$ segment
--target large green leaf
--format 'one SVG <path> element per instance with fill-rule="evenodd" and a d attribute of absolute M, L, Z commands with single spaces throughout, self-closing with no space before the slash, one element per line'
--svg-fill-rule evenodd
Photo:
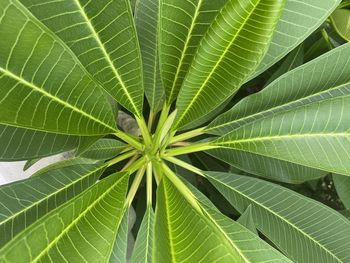
<path fill-rule="evenodd" d="M 350 41 L 350 10 L 346 9 L 338 9 L 332 14 L 331 19 L 334 27 L 337 33 L 346 41 Z"/>
<path fill-rule="evenodd" d="M 138 232 L 137 237 L 132 255 L 131 262 L 136 263 L 152 263 L 152 254 L 153 238 L 154 216 L 154 212 L 152 207 L 148 206 L 141 224 L 140 228 Z"/>
<path fill-rule="evenodd" d="M 257 235 L 258 235 L 252 214 L 252 208 L 250 204 L 247 208 L 238 219 L 237 222 L 244 226 L 248 229 L 253 233 Z"/>
<path fill-rule="evenodd" d="M 95 183 L 105 168 L 103 165 L 84 164 L 86 165 L 73 165 L 57 169 L 50 170 L 43 173 L 39 176 L 6 185 L 0 187 L 0 247 L 1 247 L 20 232 L 47 213 L 80 193 Z"/>
<path fill-rule="evenodd" d="M 92 79 L 68 48 L 17 1 L 2 0 L 0 4 L 0 98 L 0 123 L 7 124 L 13 126 L 74 135 L 95 135 L 115 132 L 115 121 L 110 106 L 102 90 Z"/>
<path fill-rule="evenodd" d="M 138 43 L 129 0 L 101 0 L 97 1 L 77 0 L 56 1 L 46 0 L 20 0 L 34 15 L 67 44 L 88 71 L 104 88 L 112 97 L 129 110 L 140 117 L 142 112 L 143 93 L 141 61 Z"/>
<path fill-rule="evenodd" d="M 105 179 L 96 184 L 89 189 L 65 204 L 52 211 L 31 225 L 0 249 L 0 260 L 3 262 L 63 262 L 105 262 L 109 259 L 123 211 L 125 194 L 127 189 L 128 175 L 118 173 Z"/>
<path fill-rule="evenodd" d="M 75 149 L 88 142 L 95 140 L 95 137 L 79 136 L 70 136 L 64 135 L 31 130 L 27 129 L 8 126 L 0 124 L 0 161 L 8 161 L 25 160 L 44 157 Z"/>
<path fill-rule="evenodd" d="M 350 115 L 345 113 L 350 110 L 350 43 L 335 49 L 321 57 L 286 74 L 274 82 L 261 92 L 253 95 L 243 100 L 227 113 L 218 118 L 209 128 L 214 133 L 222 134 L 228 133 L 217 140 L 215 144 L 224 148 L 265 156 L 322 170 L 343 174 L 350 174 L 350 162 L 347 161 L 350 157 L 347 149 L 350 145 L 350 136 L 348 126 Z"/>
<path fill-rule="evenodd" d="M 257 69 L 255 73 L 251 78 L 255 77 L 276 63 L 301 43 L 319 27 L 331 14 L 341 1 L 342 0 L 328 0 L 324 1 L 316 0 L 305 0 L 301 1 L 297 0 L 286 0 L 286 4 L 284 10 L 275 30 L 273 38 L 269 49 L 263 60 Z"/>
<path fill-rule="evenodd" d="M 347 210 L 350 210 L 350 177 L 345 176 L 341 175 L 333 174 L 333 179 L 335 187 L 340 199 Z"/>
<path fill-rule="evenodd" d="M 159 8 L 160 0 L 137 0 L 135 11 L 135 20 L 141 52 L 143 65 L 143 76 L 145 93 L 149 103 L 151 110 L 155 112 L 160 109 L 164 99 L 164 88 L 161 79 L 159 65 L 158 31 L 159 27 Z"/>
<path fill-rule="evenodd" d="M 104 138 L 99 140 L 92 144 L 89 148 L 82 152 L 79 156 L 85 158 L 93 159 L 98 160 L 105 160 L 110 159 L 116 156 L 126 149 L 126 144 L 120 141 L 113 139 Z"/>
<path fill-rule="evenodd" d="M 250 1 L 236 0 L 230 0 L 224 7 L 217 16 L 204 37 L 198 50 L 181 89 L 177 103 L 178 113 L 175 127 L 180 128 L 193 121 L 209 113 L 220 105 L 228 98 L 234 94 L 247 78 L 256 68 L 267 50 L 276 24 L 279 18 L 284 5 L 285 0 L 254 0 Z"/>
<path fill-rule="evenodd" d="M 237 223 L 229 219 L 214 209 L 202 204 L 199 209 L 194 207 L 177 189 L 168 179 L 164 177 L 158 190 L 155 220 L 153 260 L 156 262 L 262 262 L 266 261 L 273 262 L 291 262 L 261 240 L 255 235 Z"/>
<path fill-rule="evenodd" d="M 125 208 L 118 230 L 117 236 L 115 240 L 111 255 L 108 262 L 111 263 L 124 263 L 128 262 L 127 259 L 128 242 L 129 226 L 129 210 Z"/>
<path fill-rule="evenodd" d="M 228 0 L 188 0 L 184 1 L 172 0 L 160 0 L 160 51 L 161 73 L 165 89 L 167 100 L 169 104 L 175 100 L 178 94 L 185 77 L 189 69 L 194 56 L 199 46 L 202 39 L 216 15 Z"/>
<path fill-rule="evenodd" d="M 232 174 L 212 172 L 205 172 L 208 178 L 214 185 L 239 212 L 243 213 L 248 206 L 252 205 L 252 213 L 254 221 L 258 229 L 280 249 L 295 262 L 321 263 L 342 262 L 349 262 L 350 258 L 350 222 L 338 213 L 322 204 L 280 186 L 261 180 L 249 177 Z"/>

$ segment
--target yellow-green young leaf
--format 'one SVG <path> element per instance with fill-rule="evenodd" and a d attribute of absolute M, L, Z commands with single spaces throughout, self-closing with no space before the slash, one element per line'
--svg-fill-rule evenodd
<path fill-rule="evenodd" d="M 0 186 L 0 248 L 15 236 L 37 220 L 60 205 L 77 195 L 95 183 L 105 168 L 105 165 L 87 164 L 81 165 L 74 165 L 53 169 L 44 172 L 39 176 L 6 185 Z"/>
<path fill-rule="evenodd" d="M 105 262 L 109 259 L 117 232 L 123 213 L 124 200 L 128 184 L 128 176 L 122 173 L 118 173 L 108 177 L 99 182 L 78 196 L 61 206 L 52 211 L 31 225 L 0 249 L 0 261 L 5 262 L 16 262 L 20 263 L 31 262 Z"/>
<path fill-rule="evenodd" d="M 120 141 L 113 139 L 104 138 L 99 140 L 94 143 L 87 149 L 80 154 L 79 155 L 80 157 L 98 160 L 105 160 L 110 159 L 116 156 L 122 152 L 126 147 L 127 145 L 124 143 Z"/>
<path fill-rule="evenodd" d="M 158 191 L 156 212 L 154 225 L 153 248 L 153 262 L 219 262 L 227 263 L 236 262 L 262 262 L 266 261 L 271 262 L 290 262 L 288 259 L 268 245 L 252 233 L 237 223 L 229 219 L 216 210 L 211 208 L 204 203 L 200 203 L 196 201 L 200 206 L 200 210 L 192 206 L 188 201 L 166 177 L 163 177 L 162 182 Z"/>
<path fill-rule="evenodd" d="M 75 149 L 88 142 L 95 140 L 95 137 L 85 136 L 70 136 L 59 134 L 42 132 L 23 128 L 19 128 L 3 125 L 0 124 L 0 161 L 12 161 L 33 159 L 48 156 Z"/>
<path fill-rule="evenodd" d="M 350 258 L 350 221 L 345 218 L 335 211 L 322 204 L 288 189 L 268 182 L 250 177 L 233 174 L 213 172 L 205 172 L 209 180 L 240 213 L 243 213 L 248 206 L 251 205 L 253 219 L 257 228 L 285 254 L 294 262 L 323 263 L 336 263 L 349 262 Z"/>
<path fill-rule="evenodd" d="M 150 107 L 153 112 L 157 112 L 163 104 L 165 92 L 161 79 L 159 65 L 158 30 L 159 32 L 159 8 L 160 0 L 137 0 L 135 11 L 135 22 L 139 41 L 143 65 L 143 75 L 145 94 L 149 103 Z"/>
<path fill-rule="evenodd" d="M 317 29 L 331 14 L 342 0 L 305 0 L 301 1 L 297 0 L 286 0 L 286 4 L 281 17 L 278 22 L 271 44 L 267 53 L 254 74 L 248 79 L 251 79 L 263 72 L 281 59 L 301 43 Z"/>
<path fill-rule="evenodd" d="M 346 209 L 350 210 L 350 177 L 342 175 L 334 174 L 333 175 L 333 179 L 336 190 L 339 197 Z"/>
<path fill-rule="evenodd" d="M 131 260 L 132 263 L 153 263 L 152 259 L 152 255 L 153 239 L 154 217 L 154 213 L 153 208 L 150 206 L 148 206 L 144 216 L 139 230 L 137 236 Z"/>
<path fill-rule="evenodd" d="M 333 25 L 336 30 L 336 31 L 344 40 L 349 41 L 350 41 L 350 10 L 346 9 L 338 9 L 332 14 L 331 18 Z"/>
<path fill-rule="evenodd" d="M 68 45 L 86 69 L 102 86 L 111 96 L 130 111 L 139 116 L 142 112 L 143 97 L 142 72 L 139 48 L 129 0 L 100 0 L 96 1 L 80 0 L 53 1 L 49 0 L 19 0 L 43 23 Z"/>
<path fill-rule="evenodd" d="M 195 54 L 205 33 L 219 11 L 228 0 L 186 0 L 182 1 L 174 0 L 160 0 L 160 51 L 161 73 L 165 89 L 167 100 L 169 104 L 175 100 L 178 94 L 185 77 L 189 69 Z"/>
<path fill-rule="evenodd" d="M 348 125 L 350 117 L 347 113 L 350 109 L 350 43 L 328 52 L 323 56 L 286 74 L 271 84 L 262 91 L 243 100 L 231 110 L 220 117 L 209 126 L 215 133 L 222 134 L 229 132 L 213 143 L 225 149 L 220 155 L 227 154 L 227 149 L 265 156 L 321 170 L 350 175 L 350 164 L 349 160 L 350 135 Z"/>
<path fill-rule="evenodd" d="M 224 7 L 217 16 L 204 37 L 194 59 L 181 89 L 177 103 L 178 113 L 175 127 L 180 128 L 193 121 L 208 114 L 223 103 L 227 98 L 233 95 L 256 68 L 266 52 L 277 22 L 283 9 L 285 0 L 253 0 L 249 1 L 241 0 L 230 0 Z"/>
<path fill-rule="evenodd" d="M 95 135 L 115 132 L 115 121 L 109 104 L 102 90 L 92 79 L 66 45 L 33 16 L 27 9 L 17 1 L 3 0 L 0 3 L 0 109 L 0 123 L 18 127 L 22 127 L 58 133 L 76 135 Z"/>

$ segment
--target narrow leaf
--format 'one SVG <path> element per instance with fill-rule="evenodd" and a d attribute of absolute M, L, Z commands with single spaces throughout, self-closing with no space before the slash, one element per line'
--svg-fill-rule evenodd
<path fill-rule="evenodd" d="M 95 183 L 105 168 L 105 166 L 89 164 L 90 165 L 74 165 L 58 169 L 46 171 L 39 176 L 6 185 L 0 186 L 0 248 L 27 227 L 40 218 L 57 207 L 80 193 Z"/>
<path fill-rule="evenodd" d="M 107 160 L 112 158 L 116 156 L 120 153 L 125 149 L 127 145 L 124 143 L 117 140 L 111 139 L 106 139 L 101 139 L 97 141 L 89 147 L 86 151 L 82 152 L 79 156 L 85 158 L 93 159 L 98 160 Z"/>
<path fill-rule="evenodd" d="M 6 246 L 0 249 L 1 261 L 8 262 L 34 262 L 38 261 L 47 262 L 70 262 L 74 261 L 78 262 L 105 262 L 109 257 L 122 215 L 125 195 L 127 188 L 128 177 L 124 174 L 116 174 L 103 180 L 67 203 L 52 211 L 26 229 L 9 242 Z"/>
<path fill-rule="evenodd" d="M 116 129 L 115 121 L 109 104 L 102 90 L 96 84 L 71 52 L 61 40 L 50 31 L 34 17 L 17 1 L 3 0 L 0 4 L 0 77 L 0 109 L 0 123 L 7 124 L 12 126 L 73 135 L 95 135 L 113 133 Z"/>
<path fill-rule="evenodd" d="M 346 176 L 335 174 L 333 174 L 333 179 L 335 187 L 340 199 L 347 210 L 350 210 L 350 178 Z"/>
<path fill-rule="evenodd" d="M 212 172 L 206 172 L 207 177 L 213 184 L 238 211 L 243 213 L 248 206 L 251 205 L 253 218 L 258 229 L 280 249 L 295 262 L 325 263 L 338 262 L 348 262 L 350 258 L 350 222 L 338 213 L 324 205 L 288 189 L 265 181 L 249 177 L 232 174 Z"/>
<path fill-rule="evenodd" d="M 130 5 L 130 0 L 117 0 L 110 1 L 106 0 L 92 1 L 80 0 L 58 1 L 44 0 L 34 3 L 28 0 L 20 0 L 34 15 L 67 44 L 86 69 L 103 87 L 111 96 L 130 111 L 139 116 L 141 115 L 143 99 L 143 89 L 141 73 L 142 72 L 140 54 L 137 38 Z"/>
<path fill-rule="evenodd" d="M 253 206 L 249 205 L 246 210 L 245 210 L 237 221 L 239 223 L 248 229 L 253 233 L 257 235 L 258 235 L 252 214 L 252 207 Z"/>
<path fill-rule="evenodd" d="M 126 263 L 127 261 L 128 238 L 129 230 L 128 226 L 129 220 L 129 212 L 127 208 L 123 214 L 122 219 L 119 226 L 118 231 L 110 257 L 108 262 L 111 263 Z"/>
<path fill-rule="evenodd" d="M 181 128 L 192 121 L 207 114 L 219 106 L 224 101 L 234 94 L 248 77 L 256 68 L 267 50 L 276 24 L 279 18 L 284 5 L 285 0 L 254 0 L 250 1 L 236 0 L 230 0 L 224 7 L 217 16 L 204 37 L 198 50 L 181 89 L 177 103 L 177 107 L 179 111 L 176 124 L 177 128 Z"/>

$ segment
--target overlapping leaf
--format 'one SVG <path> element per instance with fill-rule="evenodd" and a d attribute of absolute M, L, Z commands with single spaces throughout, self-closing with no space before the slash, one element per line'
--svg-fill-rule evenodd
<path fill-rule="evenodd" d="M 233 95 L 248 77 L 255 69 L 265 53 L 268 47 L 276 24 L 279 18 L 284 5 L 284 0 L 262 0 L 242 1 L 233 0 L 228 2 L 220 12 L 212 24 L 204 37 L 198 50 L 181 89 L 177 103 L 178 113 L 176 124 L 177 128 L 180 128 L 191 122 L 209 113 L 220 105 L 228 98 Z"/>
<path fill-rule="evenodd" d="M 248 206 L 252 205 L 252 212 L 254 221 L 258 229 L 280 249 L 295 262 L 325 263 L 338 262 L 348 262 L 350 259 L 350 222 L 338 213 L 322 204 L 280 186 L 254 178 L 232 174 L 212 172 L 206 172 L 207 177 L 214 185 L 239 212 L 243 213 Z"/>
<path fill-rule="evenodd" d="M 109 259 L 114 242 L 123 212 L 124 200 L 127 189 L 128 175 L 118 173 L 101 181 L 72 200 L 52 211 L 44 217 L 37 221 L 14 238 L 7 245 L 0 249 L 0 259 L 4 262 L 68 262 L 105 262 Z"/>
<path fill-rule="evenodd" d="M 269 85 L 266 89 L 243 100 L 231 110 L 220 117 L 210 125 L 209 129 L 214 133 L 221 134 L 229 133 L 217 140 L 216 144 L 224 148 L 264 156 L 318 169 L 343 174 L 350 174 L 349 154 L 347 150 L 350 146 L 350 136 L 348 126 L 350 115 L 345 113 L 350 109 L 350 43 L 335 49 L 321 57 L 288 73 Z"/>
<path fill-rule="evenodd" d="M 145 93 L 152 111 L 156 112 L 161 106 L 164 99 L 164 88 L 161 79 L 159 65 L 158 30 L 159 28 L 159 10 L 160 0 L 139 0 L 136 2 L 135 15 L 135 22 L 141 51 L 143 66 L 143 76 Z"/>
<path fill-rule="evenodd" d="M 111 133 L 115 131 L 115 121 L 110 107 L 102 90 L 93 81 L 89 75 L 66 46 L 33 16 L 17 1 L 3 0 L 0 4 L 0 84 L 0 109 L 0 123 L 40 130 L 75 135 L 94 135 Z"/>
<path fill-rule="evenodd" d="M 250 77 L 252 78 L 263 72 L 281 59 L 301 43 L 317 29 L 331 14 L 341 1 L 342 0 L 329 0 L 325 1 L 313 0 L 286 0 L 286 4 L 284 10 L 276 28 L 270 47 L 266 55 L 254 74 Z"/>
<path fill-rule="evenodd" d="M 22 128 L 18 128 L 4 125 L 0 125 L 0 160 L 5 161 L 9 161 L 24 160 L 44 157 L 75 149 L 88 142 L 95 139 L 95 137 L 81 136 L 70 136 L 64 135 L 31 130 Z"/>
<path fill-rule="evenodd" d="M 110 257 L 108 262 L 111 263 L 124 263 L 128 262 L 127 259 L 128 245 L 129 223 L 129 210 L 127 209 L 126 208 L 122 216 L 122 219 L 119 226 L 117 236 L 114 243 Z"/>
<path fill-rule="evenodd" d="M 345 176 L 341 175 L 334 174 L 333 177 L 334 184 L 338 195 L 339 195 L 339 197 L 342 202 L 347 210 L 350 210 L 350 177 Z"/>
<path fill-rule="evenodd" d="M 95 165 L 91 164 L 79 165 L 76 164 L 58 169 L 52 169 L 43 173 L 39 176 L 33 177 L 29 179 L 2 186 L 0 188 L 0 247 L 1 247 L 20 232 L 47 213 L 80 193 L 95 183 L 105 168 L 105 165 Z"/>
<path fill-rule="evenodd" d="M 228 0 L 186 0 L 182 1 L 174 0 L 160 0 L 160 57 L 162 78 L 165 88 L 166 95 L 168 103 L 173 102 L 176 98 L 198 47 L 202 38 L 208 29 L 211 23 L 219 11 Z"/>
<path fill-rule="evenodd" d="M 135 28 L 132 16 L 129 0 L 110 1 L 106 0 L 93 1 L 79 0 L 56 1 L 44 0 L 39 1 L 25 0 L 20 0 L 34 15 L 67 44 L 88 71 L 104 88 L 109 94 L 121 104 L 136 115 L 140 116 L 142 112 L 143 94 L 143 88 L 141 74 L 141 62 Z"/>
<path fill-rule="evenodd" d="M 200 211 L 193 207 L 188 201 L 175 187 L 167 178 L 163 178 L 162 183 L 158 191 L 155 224 L 153 257 L 155 262 L 246 262 L 291 262 L 282 255 L 266 244 L 255 235 L 238 224 L 222 215 L 215 209 L 210 208 L 203 204 Z"/>
<path fill-rule="evenodd" d="M 79 155 L 80 157 L 98 160 L 105 160 L 110 159 L 116 156 L 120 153 L 125 149 L 127 145 L 124 143 L 117 140 L 104 138 L 97 141 L 93 144 L 87 149 Z"/>

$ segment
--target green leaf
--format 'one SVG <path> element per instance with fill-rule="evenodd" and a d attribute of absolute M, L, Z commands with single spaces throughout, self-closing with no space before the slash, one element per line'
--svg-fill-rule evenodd
<path fill-rule="evenodd" d="M 286 0 L 286 4 L 284 10 L 277 26 L 269 49 L 266 55 L 254 74 L 249 78 L 251 79 L 263 72 L 281 59 L 300 44 L 318 28 L 319 28 L 324 21 L 329 17 L 342 0 L 329 0 L 325 1 L 313 0 L 306 0 L 300 1 L 290 0 Z"/>
<path fill-rule="evenodd" d="M 0 259 L 4 262 L 34 262 L 38 261 L 47 262 L 104 262 L 109 258 L 114 241 L 116 237 L 118 227 L 121 220 L 123 210 L 125 195 L 127 189 L 128 175 L 118 173 L 105 179 L 96 184 L 89 189 L 65 204 L 52 211 L 19 234 L 0 250 Z"/>
<path fill-rule="evenodd" d="M 338 213 L 322 204 L 294 192 L 286 188 L 261 180 L 249 177 L 232 174 L 212 172 L 206 172 L 207 177 L 214 185 L 239 212 L 243 213 L 248 206 L 251 205 L 253 218 L 257 228 L 281 250 L 295 262 L 321 263 L 342 262 L 348 262 L 350 259 L 350 222 Z"/>
<path fill-rule="evenodd" d="M 219 213 L 216 209 L 212 209 L 204 204 L 201 205 L 201 211 L 194 207 L 190 203 L 175 187 L 165 176 L 158 190 L 155 220 L 155 230 L 153 239 L 154 243 L 154 248 L 153 252 L 154 262 L 258 262 L 262 262 L 266 261 L 277 262 L 291 262 L 282 255 L 266 244 L 255 235 L 238 224 Z"/>
<path fill-rule="evenodd" d="M 128 238 L 129 231 L 128 227 L 129 219 L 129 213 L 128 209 L 126 209 L 123 214 L 123 216 L 120 224 L 118 230 L 117 236 L 115 240 L 111 255 L 108 262 L 111 263 L 126 263 L 127 261 Z"/>
<path fill-rule="evenodd" d="M 228 133 L 217 140 L 214 144 L 225 148 L 269 157 L 321 170 L 350 175 L 350 162 L 346 161 L 350 157 L 347 149 L 350 145 L 350 135 L 348 131 L 348 124 L 350 115 L 346 114 L 350 106 L 350 53 L 350 43 L 335 49 L 321 57 L 286 74 L 274 82 L 262 91 L 246 98 L 211 124 L 209 128 L 214 133 Z"/>
<path fill-rule="evenodd" d="M 237 221 L 239 223 L 248 229 L 253 233 L 257 235 L 258 235 L 252 214 L 252 207 L 250 204 L 245 211 L 242 214 Z"/>
<path fill-rule="evenodd" d="M 335 174 L 333 174 L 333 179 L 336 190 L 339 197 L 343 204 L 347 210 L 350 210 L 350 178 L 346 176 Z"/>
<path fill-rule="evenodd" d="M 158 21 L 160 0 L 137 0 L 135 11 L 135 22 L 141 51 L 143 66 L 143 77 L 145 92 L 147 98 L 151 109 L 154 113 L 159 110 L 163 103 L 165 93 L 161 79 L 159 65 L 158 31 L 159 26 Z"/>
<path fill-rule="evenodd" d="M 106 0 L 92 1 L 81 0 L 59 1 L 44 0 L 34 3 L 30 0 L 20 0 L 34 15 L 67 44 L 87 70 L 103 87 L 112 97 L 130 111 L 139 116 L 142 114 L 143 94 L 142 74 L 140 52 L 130 5 L 130 0 L 126 0 L 110 1 Z"/>
<path fill-rule="evenodd" d="M 346 41 L 350 41 L 350 10 L 346 9 L 338 9 L 333 13 L 331 17 L 332 23 L 337 33 Z"/>
<path fill-rule="evenodd" d="M 208 31 L 204 37 L 189 70 L 178 97 L 177 106 L 179 111 L 176 122 L 176 128 L 180 128 L 215 109 L 236 92 L 243 83 L 258 65 L 267 50 L 276 24 L 279 18 L 284 5 L 285 0 L 254 0 L 250 1 L 236 0 L 230 0 L 220 12 L 211 25 Z"/>
<path fill-rule="evenodd" d="M 0 248 L 27 227 L 50 211 L 77 195 L 95 183 L 105 168 L 103 165 L 84 164 L 86 165 L 75 165 L 47 171 L 38 176 L 6 185 L 0 186 Z"/>
<path fill-rule="evenodd" d="M 132 255 L 131 262 L 134 263 L 152 263 L 152 253 L 153 237 L 154 217 L 154 213 L 153 208 L 149 206 L 147 208 L 141 224 L 140 228 L 138 232 L 137 237 Z"/>
<path fill-rule="evenodd" d="M 216 15 L 228 0 L 190 0 L 186 1 L 170 0 L 160 0 L 160 51 L 161 73 L 165 89 L 168 104 L 170 104 L 176 99 L 186 74 L 189 69 L 193 59 L 202 39 Z"/>
<path fill-rule="evenodd" d="M 82 152 L 79 156 L 85 158 L 99 160 L 107 160 L 112 158 L 116 156 L 121 153 L 125 149 L 127 145 L 124 143 L 114 139 L 109 139 L 105 138 L 97 141 L 89 147 L 86 151 Z"/>
<path fill-rule="evenodd" d="M 0 124 L 0 161 L 14 161 L 40 158 L 72 150 L 77 148 L 81 145 L 94 139 L 94 137 L 70 136 L 64 135 L 31 130 L 27 129 L 8 126 Z"/>
<path fill-rule="evenodd" d="M 0 123 L 12 126 L 73 135 L 95 135 L 112 133 L 116 131 L 115 121 L 109 104 L 102 90 L 95 83 L 76 58 L 60 39 L 54 35 L 34 17 L 17 1 L 3 0 L 0 4 L 0 86 L 0 109 Z"/>

